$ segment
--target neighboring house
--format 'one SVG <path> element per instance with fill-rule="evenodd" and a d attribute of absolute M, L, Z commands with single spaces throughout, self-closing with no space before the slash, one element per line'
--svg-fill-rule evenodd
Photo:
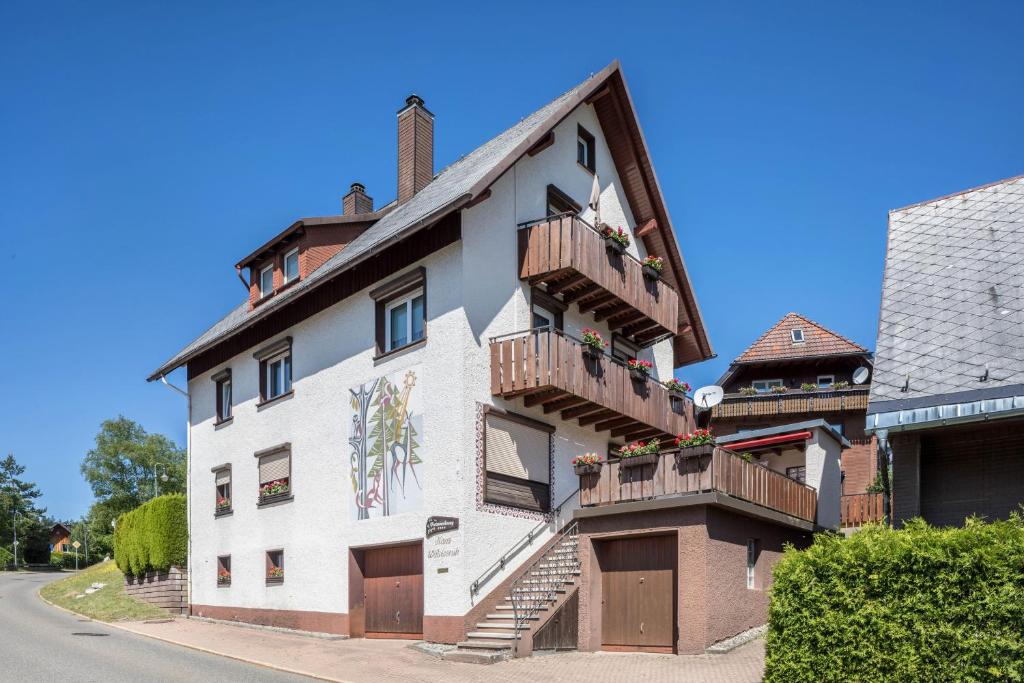
<path fill-rule="evenodd" d="M 888 441 L 893 469 L 893 522 L 899 524 L 918 515 L 935 525 L 960 525 L 973 513 L 991 519 L 1005 518 L 1024 501 L 1024 446 L 1024 344 L 1022 298 L 1024 283 L 1024 180 L 1022 176 L 891 211 L 875 365 L 867 422 L 868 431 Z"/>
<path fill-rule="evenodd" d="M 678 473 L 673 456 L 661 456 L 660 467 L 624 468 L 612 492 L 608 478 L 618 463 L 588 476 L 583 493 L 570 458 L 640 439 L 669 439 L 694 427 L 692 403 L 661 385 L 678 368 L 713 355 L 622 72 L 616 62 L 435 175 L 433 168 L 433 115 L 415 95 L 398 111 L 398 200 L 377 208 L 359 183 L 343 198 L 343 215 L 300 219 L 236 264 L 248 293 L 240 305 L 154 372 L 151 381 L 187 365 L 190 406 L 190 594 L 193 614 L 355 636 L 402 637 L 465 643 L 468 654 L 506 649 L 521 635 L 520 654 L 538 646 L 692 652 L 765 621 L 764 587 L 784 542 L 806 543 L 823 504 L 828 525 L 839 501 L 781 476 L 770 496 L 732 486 L 724 474 L 754 467 L 724 449 L 688 459 L 693 471 Z M 600 222 L 623 230 L 631 241 L 622 255 L 590 223 L 597 221 L 589 199 L 598 178 Z M 601 585 L 622 585 L 628 599 L 644 606 L 626 613 L 599 599 Z M 595 328 L 611 345 L 593 357 L 580 341 L 584 328 Z M 632 380 L 623 360 L 635 356 L 652 364 L 651 381 Z M 661 281 L 643 275 L 641 258 L 663 258 Z M 821 475 L 838 488 L 838 464 Z M 726 605 L 713 603 L 722 590 L 737 598 Z"/>
<path fill-rule="evenodd" d="M 50 534 L 49 546 L 51 552 L 60 552 L 65 553 L 73 551 L 71 544 L 71 532 L 64 524 L 57 523 L 52 528 Z"/>
<path fill-rule="evenodd" d="M 727 435 L 820 417 L 848 441 L 851 447 L 842 454 L 843 495 L 863 494 L 875 479 L 877 458 L 873 441 L 864 431 L 869 383 L 854 384 L 852 373 L 863 366 L 870 374 L 871 354 L 865 348 L 797 313 L 788 313 L 734 360 L 718 382 L 727 395 L 712 411 L 712 426 L 716 434 Z"/>

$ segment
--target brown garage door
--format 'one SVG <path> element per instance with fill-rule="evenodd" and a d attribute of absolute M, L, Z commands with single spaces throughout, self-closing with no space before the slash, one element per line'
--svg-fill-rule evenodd
<path fill-rule="evenodd" d="M 604 541 L 598 545 L 598 560 L 602 576 L 602 644 L 605 649 L 656 652 L 673 652 L 675 640 L 676 588 L 676 540 L 674 535 Z"/>
<path fill-rule="evenodd" d="M 980 427 L 964 427 L 922 436 L 920 466 L 921 516 L 933 525 L 962 525 L 965 518 L 973 514 L 983 515 L 989 519 L 1004 519 L 1024 501 L 1024 487 L 1021 483 L 1024 472 L 1024 449 L 1021 445 L 1024 427 L 1020 421 L 990 423 Z"/>
<path fill-rule="evenodd" d="M 423 570 L 422 545 L 417 544 L 364 550 L 364 583 L 365 629 L 367 637 L 421 637 L 423 618 Z"/>

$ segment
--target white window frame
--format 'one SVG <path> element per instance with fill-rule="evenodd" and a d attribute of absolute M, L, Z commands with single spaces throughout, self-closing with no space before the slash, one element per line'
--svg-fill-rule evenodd
<path fill-rule="evenodd" d="M 577 162 L 584 167 L 589 169 L 591 161 L 589 158 L 589 153 L 590 149 L 589 145 L 589 141 L 579 134 L 577 136 Z"/>
<path fill-rule="evenodd" d="M 273 272 L 274 266 L 271 264 L 260 269 L 258 273 L 258 285 L 261 299 L 268 296 L 273 292 Z M 270 271 L 270 282 L 268 290 L 264 288 L 264 274 Z"/>
<path fill-rule="evenodd" d="M 794 344 L 799 343 L 804 343 L 806 340 L 803 328 L 797 328 L 792 330 L 791 331 L 791 339 Z"/>
<path fill-rule="evenodd" d="M 288 283 L 299 278 L 299 248 L 297 247 L 285 254 L 282 262 L 283 282 Z M 294 255 L 295 259 L 295 272 L 293 276 L 289 277 L 288 272 L 288 260 Z"/>
<path fill-rule="evenodd" d="M 419 341 L 412 339 L 413 320 L 412 309 L 412 303 L 416 298 L 424 296 L 424 288 L 419 288 L 404 296 L 386 304 L 384 312 L 385 322 L 385 352 L 390 352 Z M 392 311 L 400 307 L 406 307 L 406 342 L 400 346 L 394 346 L 392 342 Z M 424 319 L 424 338 L 426 333 Z"/>
<path fill-rule="evenodd" d="M 746 568 L 746 586 L 748 590 L 752 590 L 756 589 L 756 565 L 757 543 L 757 539 L 747 539 Z"/>
<path fill-rule="evenodd" d="M 266 401 L 272 400 L 286 394 L 291 391 L 293 370 L 291 362 L 291 350 L 289 349 L 266 359 L 265 364 L 266 371 L 265 383 Z M 275 395 L 273 392 L 273 385 L 274 365 L 281 361 L 281 391 Z M 285 368 L 289 370 L 285 374 Z"/>
<path fill-rule="evenodd" d="M 817 384 L 819 388 L 825 388 L 835 384 L 835 375 L 817 375 Z"/>
<path fill-rule="evenodd" d="M 218 383 L 218 387 L 221 411 L 221 415 L 217 416 L 222 421 L 232 418 L 232 396 L 231 377 L 229 376 Z"/>
<path fill-rule="evenodd" d="M 763 379 L 759 380 L 753 380 L 750 385 L 759 393 L 769 393 L 772 386 L 784 386 L 784 381 L 781 379 Z"/>
<path fill-rule="evenodd" d="M 533 318 L 538 317 L 544 318 L 547 322 L 547 328 L 552 331 L 556 329 L 556 321 L 557 319 L 555 313 L 534 302 L 531 309 L 531 327 L 535 328 L 540 327 Z"/>

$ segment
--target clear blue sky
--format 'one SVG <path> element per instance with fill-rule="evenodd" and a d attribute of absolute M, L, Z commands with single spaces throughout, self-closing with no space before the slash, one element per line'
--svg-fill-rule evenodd
<path fill-rule="evenodd" d="M 0 453 L 13 451 L 43 489 L 48 510 L 61 518 L 83 514 L 92 498 L 77 469 L 102 420 L 122 413 L 185 444 L 185 401 L 162 386 L 145 383 L 147 373 L 243 299 L 231 264 L 298 217 L 337 213 L 348 184 L 359 179 L 380 205 L 395 196 L 395 113 L 409 91 L 420 93 L 436 116 L 436 165 L 441 168 L 617 57 L 623 64 L 718 358 L 679 373 L 693 384 L 710 383 L 754 337 L 790 310 L 799 311 L 871 348 L 875 343 L 887 210 L 1024 172 L 1023 4 L 1019 3 L 673 3 L 606 3 L 590 0 L 574 9 L 563 3 L 352 3 L 258 3 L 225 10 L 226 3 L 6 3 L 0 10 L 0 224 L 6 241 L 0 256 L 6 278 L 0 338 L 4 390 L 0 396 Z"/>

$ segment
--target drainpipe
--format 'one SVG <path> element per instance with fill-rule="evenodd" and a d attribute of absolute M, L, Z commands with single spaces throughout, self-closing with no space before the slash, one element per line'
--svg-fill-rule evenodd
<path fill-rule="evenodd" d="M 186 505 L 188 540 L 188 550 L 186 567 L 187 577 L 187 596 L 188 616 L 191 616 L 191 597 L 192 577 L 193 573 L 191 569 L 192 547 L 191 502 L 188 495 L 188 490 L 191 479 L 191 397 L 189 392 L 167 381 L 165 375 L 161 373 L 160 381 L 166 386 L 184 397 L 187 402 L 186 460 Z"/>
<path fill-rule="evenodd" d="M 889 477 L 890 457 L 890 451 L 888 441 L 888 430 L 882 429 L 876 431 L 876 439 L 877 449 L 876 460 L 883 489 L 883 518 L 890 527 L 894 526 L 891 514 L 891 506 L 892 484 Z"/>

